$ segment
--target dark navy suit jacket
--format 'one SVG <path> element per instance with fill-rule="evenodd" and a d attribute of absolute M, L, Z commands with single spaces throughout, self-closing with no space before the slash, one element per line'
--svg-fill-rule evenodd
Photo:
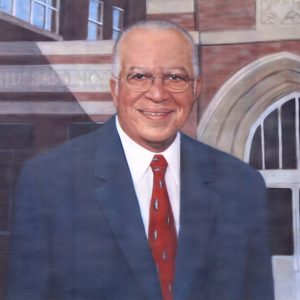
<path fill-rule="evenodd" d="M 149 248 L 135 192 L 121 143 L 112 119 L 97 131 L 75 139 L 30 161 L 21 172 L 16 195 L 6 294 L 6 300 L 162 300 L 156 269 Z M 262 179 L 258 173 L 239 160 L 194 140 L 182 134 L 181 151 L 181 197 L 180 222 L 174 291 L 174 300 L 273 300 L 273 289 L 270 256 L 267 245 L 265 187 Z"/>

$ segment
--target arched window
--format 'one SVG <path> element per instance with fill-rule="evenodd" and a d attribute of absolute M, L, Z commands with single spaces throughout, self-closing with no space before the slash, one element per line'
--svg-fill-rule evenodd
<path fill-rule="evenodd" d="M 271 242 L 272 254 L 275 255 L 274 259 L 275 263 L 281 259 L 288 259 L 292 257 L 295 271 L 300 271 L 300 218 L 299 214 L 300 182 L 300 148 L 299 144 L 300 138 L 300 93 L 292 93 L 271 104 L 260 116 L 251 128 L 246 145 L 245 152 L 245 160 L 252 166 L 260 171 L 266 182 L 268 190 L 270 214 Z"/>

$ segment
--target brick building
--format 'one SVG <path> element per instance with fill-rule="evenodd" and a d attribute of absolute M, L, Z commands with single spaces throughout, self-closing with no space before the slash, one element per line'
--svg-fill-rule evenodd
<path fill-rule="evenodd" d="M 0 268 L 1 290 L 4 283 L 14 185 L 19 169 L 25 160 L 68 139 L 98 127 L 115 112 L 108 86 L 113 40 L 125 25 L 140 19 L 162 19 L 173 20 L 189 30 L 201 48 L 200 55 L 203 82 L 202 93 L 184 130 L 192 136 L 238 157 L 259 170 L 264 177 L 268 187 L 270 215 L 270 232 L 276 295 L 277 300 L 295 299 L 299 297 L 300 247 L 299 203 L 300 191 L 300 0 L 136 0 L 55 0 L 13 0 L 0 0 L 0 230 Z"/>

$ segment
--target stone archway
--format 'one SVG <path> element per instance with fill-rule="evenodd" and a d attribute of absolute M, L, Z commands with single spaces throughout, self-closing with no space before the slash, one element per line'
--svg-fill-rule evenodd
<path fill-rule="evenodd" d="M 198 139 L 204 142 L 234 155 L 242 159 L 244 158 L 245 145 L 252 125 L 264 110 L 272 103 L 285 95 L 296 91 L 300 91 L 300 57 L 287 51 L 274 54 L 268 55 L 253 62 L 244 67 L 226 82 L 217 93 L 211 102 L 200 121 L 197 132 Z"/>

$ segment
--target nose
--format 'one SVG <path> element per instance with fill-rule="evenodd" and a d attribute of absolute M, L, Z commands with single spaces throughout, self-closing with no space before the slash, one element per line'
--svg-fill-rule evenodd
<path fill-rule="evenodd" d="M 149 99 L 156 102 L 162 102 L 166 100 L 167 96 L 167 92 L 164 85 L 163 78 L 159 77 L 153 77 L 152 82 L 152 84 L 150 88 L 146 93 L 145 96 Z"/>

